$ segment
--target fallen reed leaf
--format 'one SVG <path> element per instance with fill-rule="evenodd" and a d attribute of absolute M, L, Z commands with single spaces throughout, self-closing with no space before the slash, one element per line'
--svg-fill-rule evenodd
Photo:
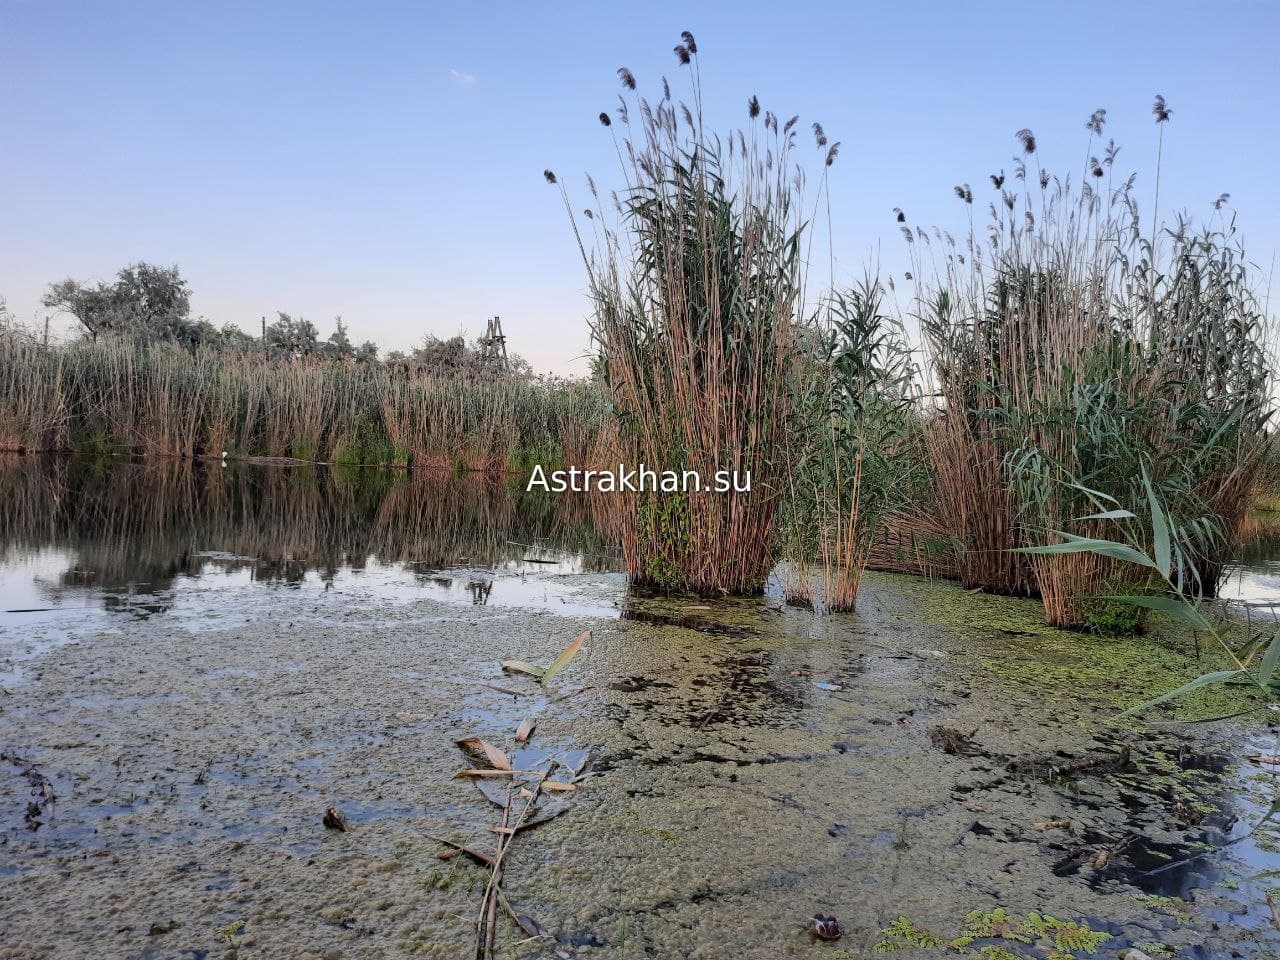
<path fill-rule="evenodd" d="M 1051 820 L 1033 823 L 1033 827 L 1038 830 L 1063 829 L 1070 826 L 1070 820 Z"/>
<path fill-rule="evenodd" d="M 526 661 L 514 660 L 505 660 L 500 662 L 502 669 L 507 672 L 524 673 L 537 678 L 542 679 L 545 677 L 546 669 Z"/>
<path fill-rule="evenodd" d="M 519 725 L 515 733 L 515 740 L 520 743 L 527 742 L 533 731 L 535 725 L 533 720 L 526 718 Z"/>
<path fill-rule="evenodd" d="M 510 777 L 514 776 L 514 771 L 508 770 L 469 768 L 455 774 L 454 779 L 470 778 L 505 777 Z"/>
<path fill-rule="evenodd" d="M 568 792 L 576 790 L 576 786 L 572 783 L 559 781 L 543 780 L 540 785 L 542 789 L 553 791 Z"/>
<path fill-rule="evenodd" d="M 579 634 L 552 662 L 543 673 L 541 679 L 544 684 L 565 668 L 581 648 L 584 643 L 591 637 L 591 630 L 586 630 Z"/>
<path fill-rule="evenodd" d="M 495 770 L 506 771 L 511 771 L 512 765 L 509 759 L 502 750 L 477 737 L 469 737 L 455 740 L 455 744 L 465 752 L 469 754 L 482 754 Z"/>

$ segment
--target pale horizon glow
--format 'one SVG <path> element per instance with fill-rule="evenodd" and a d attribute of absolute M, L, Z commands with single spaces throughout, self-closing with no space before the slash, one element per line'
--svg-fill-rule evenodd
<path fill-rule="evenodd" d="M 870 264 L 899 277 L 907 255 L 891 209 L 904 208 L 911 224 L 964 230 L 952 187 L 983 183 L 988 173 L 1011 166 L 1016 129 L 1033 128 L 1046 164 L 1077 172 L 1087 140 L 1084 121 L 1098 106 L 1109 109 L 1106 133 L 1124 146 L 1117 167 L 1139 170 L 1139 197 L 1150 198 L 1157 132 L 1149 113 L 1154 94 L 1164 94 L 1174 112 L 1165 132 L 1159 212 L 1209 221 L 1214 197 L 1227 192 L 1263 291 L 1280 242 L 1280 189 L 1273 168 L 1278 140 L 1270 100 L 1280 83 L 1274 39 L 1280 32 L 1280 9 L 1269 3 L 1033 6 L 912 2 L 871 6 L 823 1 L 787 5 L 757 3 L 649 4 L 637 9 L 574 2 L 547 8 L 460 5 L 234 2 L 212 5 L 74 0 L 0 0 L 0 30 L 8 76 L 0 101 L 6 227 L 0 241 L 0 295 L 20 321 L 38 328 L 46 318 L 39 299 L 50 282 L 108 280 L 125 264 L 141 260 L 180 267 L 193 292 L 193 314 L 255 332 L 279 310 L 311 320 L 327 337 L 340 315 L 354 340 L 405 351 L 430 335 L 476 338 L 490 315 L 501 315 L 510 348 L 541 371 L 584 376 L 589 339 L 584 273 L 558 191 L 544 184 L 542 170 L 551 167 L 582 201 L 587 171 L 607 190 L 622 182 L 612 142 L 595 117 L 617 106 L 617 67 L 626 65 L 655 100 L 664 74 L 679 98 L 689 82 L 670 51 L 685 28 L 696 34 L 708 119 L 722 131 L 742 124 L 751 94 L 778 115 L 820 121 L 842 148 L 831 181 L 836 279 L 856 281 Z M 54 333 L 76 329 L 68 318 L 53 318 Z"/>

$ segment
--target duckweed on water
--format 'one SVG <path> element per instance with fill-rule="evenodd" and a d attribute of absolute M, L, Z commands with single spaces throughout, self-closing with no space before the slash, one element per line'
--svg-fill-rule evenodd
<path fill-rule="evenodd" d="M 1180 924 L 1186 923 L 1191 919 L 1192 913 L 1191 905 L 1182 899 L 1174 897 L 1149 894 L 1137 894 L 1133 896 L 1137 902 L 1153 910 L 1164 914 L 1174 919 Z"/>
<path fill-rule="evenodd" d="M 933 585 L 921 610 L 937 624 L 959 624 L 989 637 L 982 652 L 973 658 L 981 674 L 1016 689 L 1054 702 L 1077 703 L 1083 698 L 1118 712 L 1220 666 L 1216 650 L 1200 649 L 1192 633 L 1164 619 L 1153 618 L 1150 632 L 1141 636 L 1105 636 L 1047 628 L 1036 619 L 1038 607 L 1033 601 L 970 595 L 960 590 Z M 1179 699 L 1167 708 L 1180 719 L 1227 714 L 1242 709 L 1242 693 L 1222 687 L 1207 687 Z"/>
<path fill-rule="evenodd" d="M 963 955 L 977 954 L 987 960 L 1023 960 L 1024 955 L 1001 943 L 979 945 L 976 950 L 971 949 L 979 940 L 996 940 L 1026 945 L 1037 955 L 1046 954 L 1050 960 L 1071 960 L 1079 953 L 1094 955 L 1100 946 L 1111 938 L 1110 934 L 1092 929 L 1086 924 L 1076 921 L 1061 920 L 1051 915 L 1031 912 L 1024 921 L 1012 915 L 1002 906 L 989 912 L 973 911 L 966 916 L 957 936 L 947 940 L 920 926 L 902 915 L 881 932 L 881 937 L 874 948 L 879 954 L 905 949 L 944 949 L 948 952 Z"/>

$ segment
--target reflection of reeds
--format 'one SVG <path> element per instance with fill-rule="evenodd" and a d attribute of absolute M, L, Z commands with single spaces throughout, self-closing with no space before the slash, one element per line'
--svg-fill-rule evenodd
<path fill-rule="evenodd" d="M 283 360 L 254 353 L 201 348 L 191 351 L 170 343 L 142 346 L 118 340 L 45 346 L 17 335 L 0 335 L 0 449 L 42 451 L 97 448 L 176 457 L 231 454 L 350 462 L 504 470 L 519 460 L 558 461 L 588 449 L 607 412 L 603 395 L 589 385 L 518 377 L 468 379 L 380 364 L 310 359 Z"/>
<path fill-rule="evenodd" d="M 49 546 L 76 551 L 78 566 L 63 576 L 64 585 L 121 588 L 135 582 L 163 586 L 181 573 L 196 574 L 213 563 L 224 569 L 250 568 L 258 579 L 296 580 L 312 569 L 329 579 L 342 567 L 362 568 L 371 557 L 382 563 L 407 562 L 428 569 L 463 563 L 488 568 L 529 554 L 528 543 L 583 555 L 588 568 L 610 569 L 612 549 L 594 530 L 585 502 L 576 498 L 524 492 L 498 482 L 479 482 L 451 474 L 415 477 L 375 471 L 333 471 L 309 466 L 208 468 L 167 459 L 99 466 L 60 459 L 12 458 L 0 465 L 0 540 L 10 548 L 35 549 Z M 239 559 L 214 560 L 195 555 L 213 549 Z"/>

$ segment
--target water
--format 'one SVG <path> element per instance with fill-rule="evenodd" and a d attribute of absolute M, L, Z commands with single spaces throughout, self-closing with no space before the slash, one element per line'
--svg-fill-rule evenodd
<path fill-rule="evenodd" d="M 595 533 L 583 503 L 571 497 L 524 491 L 503 481 L 435 473 L 410 479 L 403 474 L 365 470 L 337 472 L 321 467 L 119 462 L 106 465 L 10 458 L 0 461 L 0 684 L 19 679 L 23 663 L 70 638 L 95 630 L 116 630 L 129 621 L 171 615 L 189 622 L 289 592 L 289 603 L 309 599 L 332 611 L 353 603 L 409 603 L 424 596 L 462 605 L 553 609 L 567 615 L 618 616 L 615 550 Z"/>

